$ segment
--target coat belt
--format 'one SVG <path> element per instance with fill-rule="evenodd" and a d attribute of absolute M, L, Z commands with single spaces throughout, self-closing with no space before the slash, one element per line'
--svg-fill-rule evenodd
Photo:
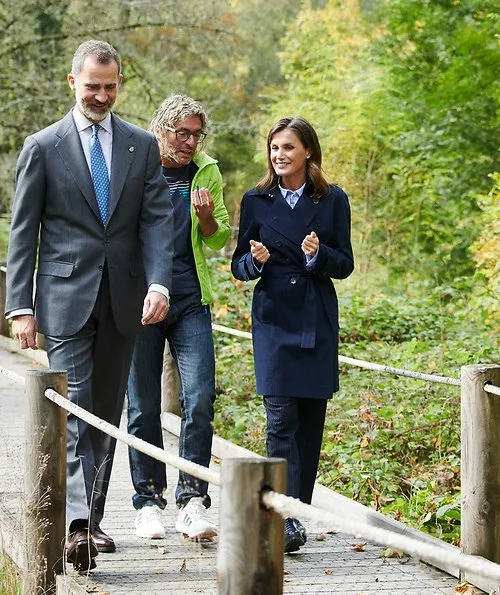
<path fill-rule="evenodd" d="M 317 310 L 317 301 L 315 288 L 313 280 L 309 276 L 307 277 L 306 292 L 303 314 L 303 326 L 301 344 L 301 348 L 307 349 L 311 349 L 315 348 L 316 338 Z"/>

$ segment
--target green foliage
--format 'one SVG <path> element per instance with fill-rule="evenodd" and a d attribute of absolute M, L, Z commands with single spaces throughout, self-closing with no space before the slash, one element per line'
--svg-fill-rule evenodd
<path fill-rule="evenodd" d="M 480 230 L 476 194 L 489 190 L 488 174 L 495 170 L 498 157 L 499 70 L 498 20 L 489 17 L 494 10 L 474 0 L 453 1 L 421 0 L 388 0 L 378 3 L 331 0 L 321 11 L 314 12 L 305 4 L 295 23 L 290 26 L 281 57 L 288 88 L 269 91 L 265 126 L 283 114 L 298 113 L 310 119 L 319 131 L 325 157 L 325 168 L 346 189 L 352 200 L 355 244 L 361 271 L 369 271 L 375 258 L 386 267 L 390 280 L 409 270 L 414 278 L 433 278 L 439 282 L 472 273 L 473 266 L 468 249 Z"/>
<path fill-rule="evenodd" d="M 477 219 L 476 193 L 489 187 L 488 174 L 494 170 L 499 140 L 498 129 L 498 112 L 500 89 L 496 72 L 500 64 L 500 53 L 496 39 L 499 25 L 486 18 L 487 7 L 474 0 L 455 2 L 387 0 L 377 18 L 388 30 L 379 43 L 380 57 L 389 74 L 387 97 L 396 125 L 386 139 L 389 150 L 387 166 L 382 167 L 387 179 L 380 191 L 388 194 L 400 238 L 407 244 L 408 261 L 400 257 L 397 267 L 414 266 L 416 262 L 427 270 L 429 262 L 441 278 L 449 279 L 458 274 L 469 273 L 472 267 L 467 248 L 478 234 L 478 228 L 471 223 Z"/>
<path fill-rule="evenodd" d="M 495 172 L 491 177 L 493 181 L 492 189 L 487 194 L 477 196 L 482 213 L 481 219 L 482 227 L 479 238 L 471 247 L 479 273 L 487 279 L 487 289 L 484 293 L 482 301 L 489 305 L 491 320 L 496 323 L 498 332 L 500 333 L 500 302 L 498 298 L 500 291 L 500 172 Z"/>

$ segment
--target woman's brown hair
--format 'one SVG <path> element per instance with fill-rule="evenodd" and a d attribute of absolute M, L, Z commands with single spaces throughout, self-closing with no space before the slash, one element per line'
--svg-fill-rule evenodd
<path fill-rule="evenodd" d="M 310 153 L 310 157 L 306 163 L 306 174 L 308 179 L 312 182 L 314 189 L 313 197 L 320 197 L 325 195 L 329 189 L 329 184 L 324 176 L 321 168 L 322 160 L 322 152 L 316 132 L 310 123 L 302 117 L 285 117 L 277 121 L 270 130 L 267 137 L 267 173 L 255 186 L 260 190 L 268 190 L 276 186 L 279 180 L 279 176 L 275 173 L 270 156 L 270 148 L 272 139 L 275 134 L 285 129 L 289 129 L 293 131 L 301 143 Z"/>

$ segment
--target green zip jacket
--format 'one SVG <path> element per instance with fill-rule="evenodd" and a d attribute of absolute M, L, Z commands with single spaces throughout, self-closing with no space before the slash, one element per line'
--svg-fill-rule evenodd
<path fill-rule="evenodd" d="M 229 217 L 223 199 L 223 192 L 222 177 L 217 165 L 217 161 L 204 152 L 200 151 L 194 155 L 193 160 L 198 168 L 191 185 L 191 190 L 198 188 L 206 188 L 210 191 L 214 204 L 214 210 L 213 215 L 218 224 L 218 229 L 211 235 L 206 237 L 201 234 L 198 218 L 195 213 L 193 205 L 191 205 L 191 238 L 196 270 L 201 290 L 202 301 L 203 305 L 208 305 L 213 301 L 210 275 L 203 249 L 203 244 L 214 250 L 220 250 L 225 246 L 230 234 Z"/>

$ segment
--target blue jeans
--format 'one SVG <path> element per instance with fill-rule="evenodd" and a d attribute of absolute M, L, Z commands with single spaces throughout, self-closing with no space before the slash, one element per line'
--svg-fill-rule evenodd
<path fill-rule="evenodd" d="M 143 327 L 136 340 L 128 384 L 128 432 L 156 446 L 163 448 L 161 421 L 161 379 L 165 339 L 169 342 L 171 353 L 176 363 L 180 378 L 181 428 L 179 440 L 179 456 L 207 467 L 210 462 L 212 445 L 215 392 L 215 361 L 210 309 L 189 296 L 172 296 L 169 313 L 165 321 Z M 133 504 L 136 509 L 155 504 L 163 508 L 167 505 L 162 493 L 166 488 L 166 470 L 164 464 L 134 449 L 129 447 L 129 460 L 134 489 Z M 175 495 L 177 506 L 182 507 L 193 497 L 203 497 L 206 508 L 211 505 L 207 483 L 180 471 Z"/>

